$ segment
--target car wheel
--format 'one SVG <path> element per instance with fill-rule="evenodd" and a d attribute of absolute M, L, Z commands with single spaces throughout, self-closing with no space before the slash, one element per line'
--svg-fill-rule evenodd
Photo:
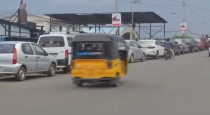
<path fill-rule="evenodd" d="M 132 63 L 134 63 L 134 56 L 135 55 L 131 54 L 129 62 Z"/>
<path fill-rule="evenodd" d="M 210 56 L 210 51 L 209 53 L 209 58 Z"/>
<path fill-rule="evenodd" d="M 83 82 L 82 81 L 78 81 L 76 84 L 76 86 L 81 87 L 83 86 Z"/>
<path fill-rule="evenodd" d="M 70 66 L 63 68 L 63 71 L 66 75 L 69 71 L 70 73 Z"/>
<path fill-rule="evenodd" d="M 179 56 L 181 53 L 181 49 L 179 49 L 178 54 Z"/>
<path fill-rule="evenodd" d="M 120 84 L 120 79 L 119 75 L 115 75 L 117 76 L 112 80 L 110 82 L 110 86 L 113 87 L 118 87 Z"/>
<path fill-rule="evenodd" d="M 146 57 L 144 53 L 142 56 L 141 62 L 142 60 L 142 62 L 146 61 Z"/>
<path fill-rule="evenodd" d="M 159 52 L 157 50 L 155 57 L 155 59 L 158 59 L 159 57 Z"/>
<path fill-rule="evenodd" d="M 16 80 L 20 81 L 24 81 L 26 77 L 26 71 L 25 67 L 21 66 L 18 72 L 15 76 Z"/>
<path fill-rule="evenodd" d="M 56 65 L 52 63 L 49 69 L 47 76 L 52 77 L 55 75 L 56 71 Z"/>

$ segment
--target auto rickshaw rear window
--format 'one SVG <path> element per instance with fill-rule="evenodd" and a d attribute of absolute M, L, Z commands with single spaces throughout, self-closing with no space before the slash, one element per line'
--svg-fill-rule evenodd
<path fill-rule="evenodd" d="M 77 43 L 75 55 L 77 58 L 87 59 L 89 58 L 91 59 L 100 58 L 104 58 L 104 44 L 102 43 L 79 43 L 78 45 Z"/>

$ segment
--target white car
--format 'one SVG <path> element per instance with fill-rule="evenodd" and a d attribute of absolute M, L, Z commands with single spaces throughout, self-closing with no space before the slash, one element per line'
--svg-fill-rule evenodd
<path fill-rule="evenodd" d="M 149 57 L 155 57 L 157 60 L 159 57 L 160 56 L 164 56 L 164 51 L 165 53 L 164 48 L 159 41 L 155 40 L 139 40 L 138 43 L 142 48 L 143 51 L 144 49 L 144 51 L 148 58 Z"/>
<path fill-rule="evenodd" d="M 129 55 L 129 62 L 132 63 L 136 60 L 141 60 L 142 62 L 146 61 L 146 56 L 143 50 L 142 50 L 140 45 L 134 40 L 125 40 L 127 43 L 129 49 L 128 53 L 129 53 L 128 57 Z"/>
<path fill-rule="evenodd" d="M 72 46 L 71 44 L 73 40 L 75 33 L 61 32 L 50 32 L 49 34 L 41 35 L 38 40 L 37 44 L 39 45 L 51 55 L 55 56 L 57 60 L 57 69 L 63 69 L 64 72 L 67 73 L 70 71 L 71 63 L 71 50 Z"/>

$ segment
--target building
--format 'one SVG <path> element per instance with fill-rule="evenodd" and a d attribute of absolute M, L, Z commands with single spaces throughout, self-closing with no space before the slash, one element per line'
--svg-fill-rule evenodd
<path fill-rule="evenodd" d="M 38 30 L 39 29 L 40 29 L 41 26 L 43 26 L 43 30 L 46 32 L 49 32 L 50 31 L 50 27 L 51 27 L 51 31 L 67 31 L 68 28 L 69 31 L 73 31 L 73 26 L 70 24 L 59 22 L 60 23 L 56 22 L 51 22 L 51 25 L 50 22 L 50 17 L 43 15 L 39 15 L 27 14 L 27 20 L 28 22 L 32 22 L 36 24 Z M 6 20 L 14 20 L 14 22 L 18 22 L 17 21 L 15 18 L 18 16 L 10 16 L 3 18 Z M 80 31 L 78 26 L 74 26 L 74 30 L 76 31 Z"/>

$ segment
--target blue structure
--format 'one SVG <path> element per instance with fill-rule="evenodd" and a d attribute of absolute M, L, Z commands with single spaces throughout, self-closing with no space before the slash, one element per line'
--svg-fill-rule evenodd
<path fill-rule="evenodd" d="M 4 41 L 4 38 L 0 38 L 0 42 Z"/>

